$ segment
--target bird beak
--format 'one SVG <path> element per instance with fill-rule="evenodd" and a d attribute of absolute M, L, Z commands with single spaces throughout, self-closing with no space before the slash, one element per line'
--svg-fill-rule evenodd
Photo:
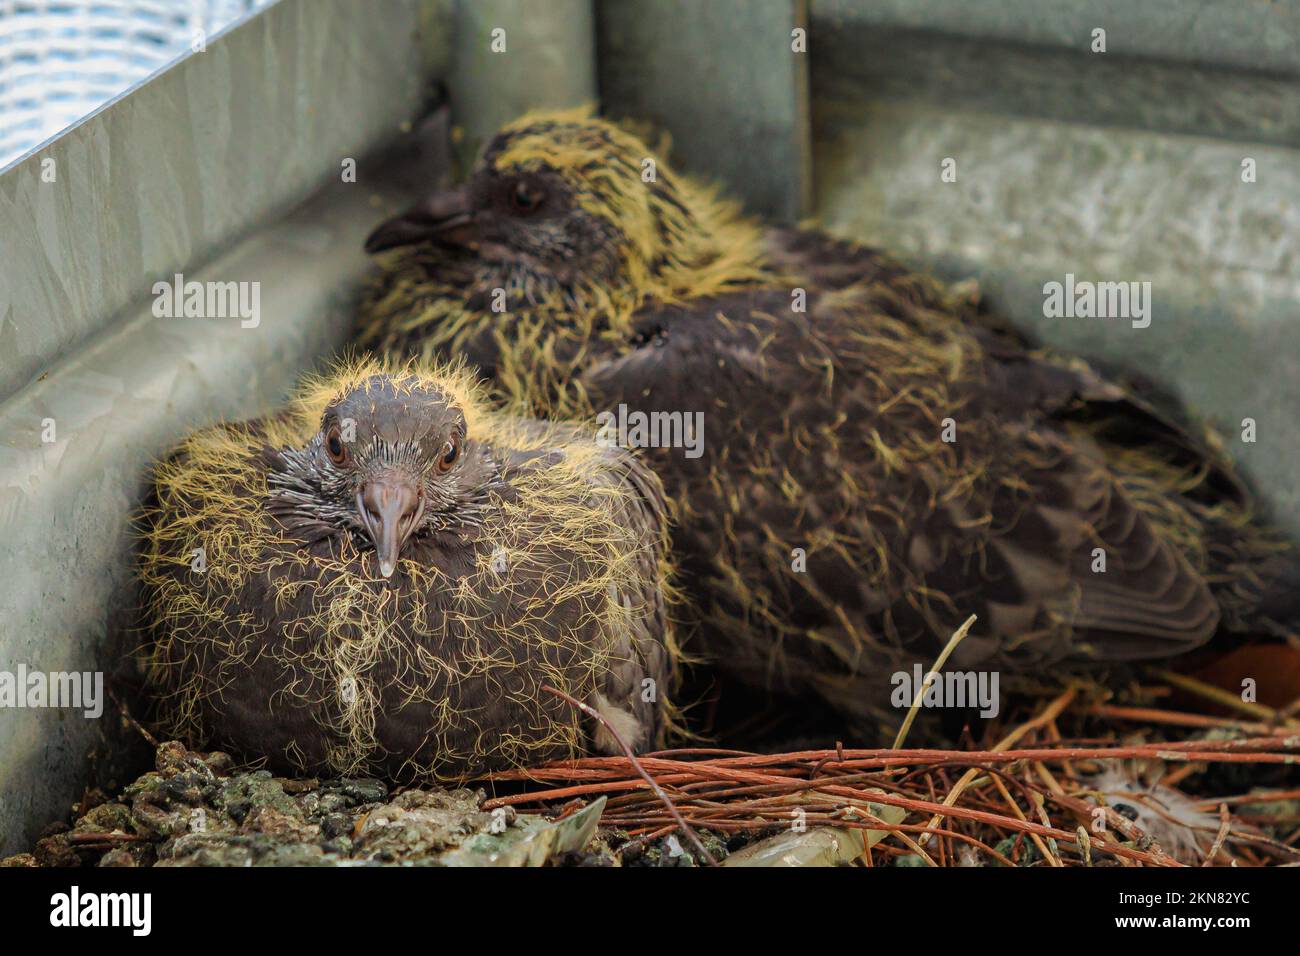
<path fill-rule="evenodd" d="M 397 566 L 402 547 L 418 525 L 423 512 L 424 503 L 415 483 L 405 477 L 387 476 L 367 481 L 357 493 L 358 514 L 375 548 L 381 573 L 386 578 L 391 578 Z"/>
<path fill-rule="evenodd" d="M 468 187 L 460 187 L 432 195 L 377 227 L 366 240 L 365 251 L 370 254 L 425 241 L 432 241 L 455 246 L 470 246 L 477 238 L 478 233 Z"/>

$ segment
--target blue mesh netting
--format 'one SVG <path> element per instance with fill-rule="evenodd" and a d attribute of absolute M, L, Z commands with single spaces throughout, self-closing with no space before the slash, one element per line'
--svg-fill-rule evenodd
<path fill-rule="evenodd" d="M 207 38 L 246 13 L 275 0 L 0 0 L 0 168 L 191 49 L 199 30 Z"/>

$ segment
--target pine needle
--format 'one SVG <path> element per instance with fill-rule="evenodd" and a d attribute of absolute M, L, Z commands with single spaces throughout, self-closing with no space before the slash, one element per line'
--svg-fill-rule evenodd
<path fill-rule="evenodd" d="M 978 617 L 972 614 L 954 633 L 940 654 L 917 692 L 901 727 L 892 745 L 892 749 L 899 749 L 904 741 L 916 717 L 925 693 L 938 677 L 941 670 L 950 655 L 967 635 Z"/>

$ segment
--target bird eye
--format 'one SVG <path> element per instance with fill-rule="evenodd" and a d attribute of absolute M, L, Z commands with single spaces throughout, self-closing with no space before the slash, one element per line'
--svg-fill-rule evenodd
<path fill-rule="evenodd" d="M 340 432 L 337 426 L 333 426 L 329 432 L 326 439 L 326 449 L 331 461 L 338 465 L 344 464 L 347 458 L 347 454 L 346 449 L 342 442 Z"/>
<path fill-rule="evenodd" d="M 449 471 L 458 458 L 461 448 L 459 435 L 454 435 L 443 445 L 437 462 L 437 469 L 441 474 Z"/>
<path fill-rule="evenodd" d="M 510 204 L 513 211 L 522 214 L 528 214 L 537 211 L 542 204 L 544 197 L 541 191 L 521 180 L 516 181 L 510 193 Z"/>

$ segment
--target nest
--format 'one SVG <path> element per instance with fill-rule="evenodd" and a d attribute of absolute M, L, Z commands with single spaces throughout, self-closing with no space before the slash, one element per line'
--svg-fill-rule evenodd
<path fill-rule="evenodd" d="M 699 746 L 630 756 L 566 760 L 491 774 L 478 782 L 496 794 L 428 786 L 393 789 L 378 779 L 283 777 L 237 765 L 225 753 L 193 753 L 177 742 L 158 742 L 122 708 L 123 719 L 154 747 L 156 767 L 113 797 L 88 790 L 71 823 L 53 823 L 33 851 L 0 861 L 3 866 L 68 866 L 357 864 L 689 866 L 701 862 L 846 863 L 861 866 L 1274 866 L 1300 863 L 1299 705 L 1279 710 L 1251 703 L 1188 676 L 1153 670 L 1152 679 L 1126 693 L 1149 704 L 1118 702 L 1101 685 L 1080 683 L 1053 694 L 1029 695 L 991 744 L 948 748 L 829 748 L 765 754 Z M 1177 693 L 1201 707 L 1150 706 Z M 549 692 L 566 707 L 585 709 L 577 699 L 553 688 Z M 773 845 L 780 854 L 754 854 Z"/>
<path fill-rule="evenodd" d="M 601 825 L 619 829 L 629 838 L 617 851 L 627 861 L 663 839 L 674 839 L 702 862 L 714 858 L 704 844 L 738 847 L 754 840 L 825 828 L 868 832 L 835 862 L 869 866 L 1256 866 L 1300 864 L 1300 778 L 1293 767 L 1300 761 L 1300 706 L 1277 710 L 1241 699 L 1191 677 L 1162 671 L 1134 694 L 1157 701 L 1177 692 L 1202 701 L 1199 712 L 1120 704 L 1099 684 L 1078 683 L 1032 701 L 1015 722 L 1003 724 L 994 744 L 951 749 L 843 747 L 768 754 L 695 747 L 634 756 L 590 758 L 492 774 L 488 779 L 500 787 L 522 786 L 523 791 L 491 798 L 482 806 L 571 812 L 594 798 L 607 798 Z M 1230 717 L 1207 712 L 1226 707 L 1237 712 Z"/>

